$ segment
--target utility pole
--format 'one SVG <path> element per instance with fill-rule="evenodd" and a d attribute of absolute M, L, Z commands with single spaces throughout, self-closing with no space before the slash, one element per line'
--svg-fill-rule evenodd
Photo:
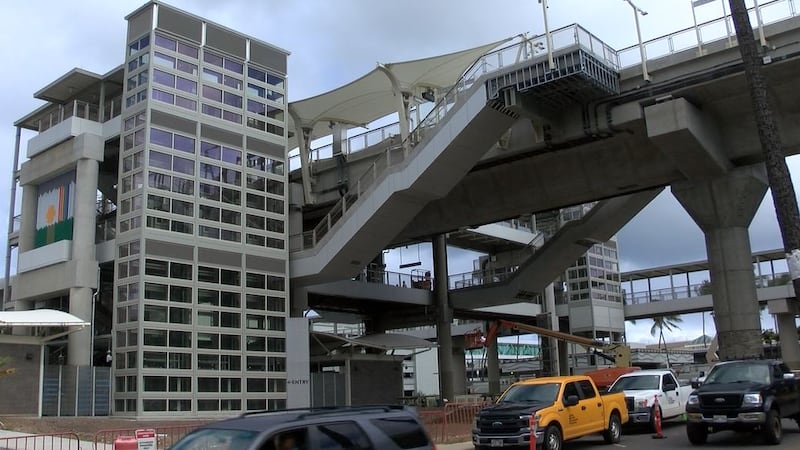
<path fill-rule="evenodd" d="M 778 223 L 781 233 L 789 269 L 796 296 L 800 293 L 800 216 L 795 192 L 786 162 L 778 128 L 775 121 L 768 95 L 766 82 L 761 71 L 761 66 L 764 62 L 762 50 L 756 42 L 746 6 L 745 0 L 729 0 L 731 13 L 742 58 L 746 81 L 749 89 L 758 133 L 765 161 L 769 186 L 771 190 Z M 794 370 L 800 369 L 800 345 L 794 317 L 794 310 L 786 313 L 779 331 L 783 359 Z M 759 31 L 763 42 L 763 31 Z"/>

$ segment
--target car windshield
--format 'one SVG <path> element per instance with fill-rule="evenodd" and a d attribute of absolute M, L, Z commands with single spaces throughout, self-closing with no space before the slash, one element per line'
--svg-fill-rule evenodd
<path fill-rule="evenodd" d="M 250 447 L 253 442 L 259 433 L 252 431 L 207 428 L 192 432 L 184 437 L 171 447 L 171 450 L 245 450 Z"/>
<path fill-rule="evenodd" d="M 638 376 L 622 377 L 615 382 L 609 390 L 609 392 L 621 392 L 625 390 L 655 390 L 659 388 L 660 375 L 640 375 Z"/>
<path fill-rule="evenodd" d="M 500 399 L 500 403 L 522 402 L 545 403 L 549 404 L 555 402 L 557 396 L 559 391 L 560 383 L 547 383 L 545 384 L 521 384 L 510 387 L 503 395 Z"/>
<path fill-rule="evenodd" d="M 704 384 L 710 384 L 746 382 L 763 383 L 770 384 L 770 376 L 769 367 L 764 364 L 740 363 L 734 363 L 732 364 L 725 364 L 714 367 L 705 380 Z"/>

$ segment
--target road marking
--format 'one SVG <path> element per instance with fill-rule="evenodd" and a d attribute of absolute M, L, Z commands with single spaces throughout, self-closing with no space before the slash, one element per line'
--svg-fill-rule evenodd
<path fill-rule="evenodd" d="M 614 446 L 624 448 L 626 448 L 626 445 L 620 444 L 616 443 L 618 444 L 614 444 Z"/>

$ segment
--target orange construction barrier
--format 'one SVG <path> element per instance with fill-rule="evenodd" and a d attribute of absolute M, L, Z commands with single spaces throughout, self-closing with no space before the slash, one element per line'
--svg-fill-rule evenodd
<path fill-rule="evenodd" d="M 660 412 L 660 408 L 658 402 L 658 396 L 656 393 L 655 400 L 653 410 L 654 418 L 654 422 L 656 434 L 651 437 L 654 439 L 665 439 L 666 437 L 662 432 L 661 416 Z"/>
<path fill-rule="evenodd" d="M 529 423 L 530 433 L 530 437 L 529 450 L 536 450 L 536 433 L 537 423 L 535 418 L 535 414 L 531 414 Z"/>
<path fill-rule="evenodd" d="M 135 436 L 129 436 L 121 435 L 117 436 L 113 443 L 113 450 L 137 450 L 138 446 L 138 442 Z"/>

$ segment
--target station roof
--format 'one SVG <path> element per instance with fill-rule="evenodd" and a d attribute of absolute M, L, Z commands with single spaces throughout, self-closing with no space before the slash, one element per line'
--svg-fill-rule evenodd
<path fill-rule="evenodd" d="M 437 345 L 427 340 L 412 336 L 394 333 L 381 333 L 356 337 L 347 337 L 330 333 L 318 332 L 311 332 L 312 355 L 327 354 L 334 350 L 344 347 L 364 347 L 378 349 L 383 351 L 425 349 L 432 348 Z"/>
<path fill-rule="evenodd" d="M 61 311 L 49 309 L 36 309 L 38 310 L 14 311 L 6 311 L 0 312 L 0 327 L 5 326 L 51 327 L 64 327 L 77 326 L 84 327 L 91 324 L 71 314 Z"/>
<path fill-rule="evenodd" d="M 354 127 L 364 126 L 384 116 L 397 112 L 399 101 L 395 97 L 392 82 L 381 68 L 390 71 L 397 81 L 401 91 L 408 92 L 417 95 L 427 89 L 438 89 L 452 87 L 469 67 L 488 51 L 512 39 L 508 38 L 476 47 L 443 55 L 409 61 L 379 65 L 367 74 L 343 86 L 309 98 L 289 103 L 289 129 L 295 131 L 295 120 L 300 121 L 303 126 L 312 128 L 311 140 L 330 134 L 329 123 L 333 122 Z M 290 139 L 289 148 L 297 147 L 298 135 Z"/>

